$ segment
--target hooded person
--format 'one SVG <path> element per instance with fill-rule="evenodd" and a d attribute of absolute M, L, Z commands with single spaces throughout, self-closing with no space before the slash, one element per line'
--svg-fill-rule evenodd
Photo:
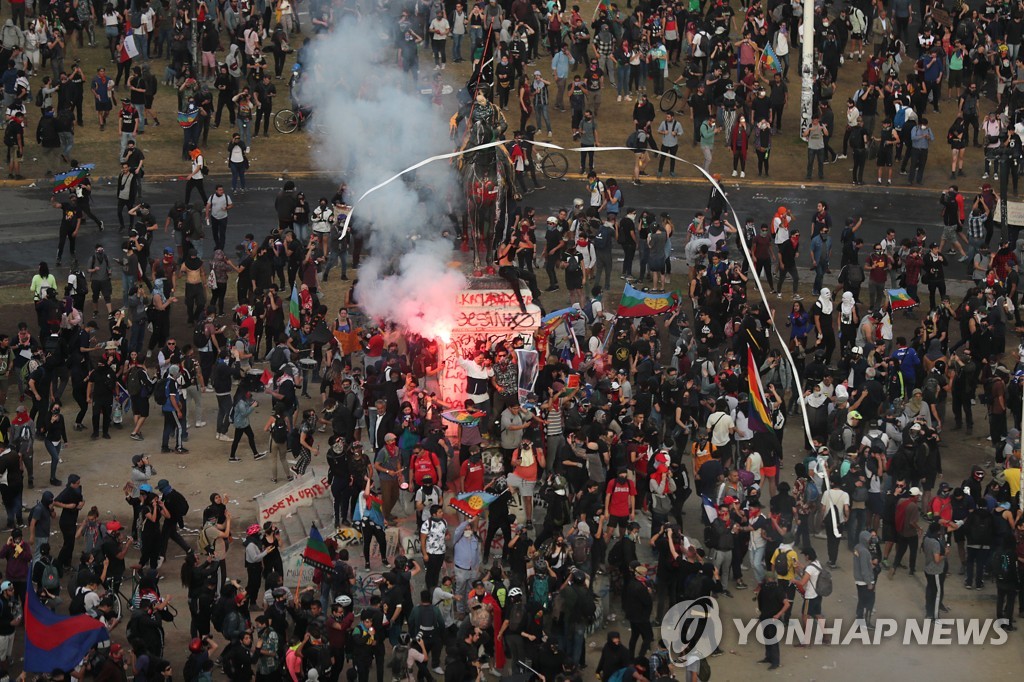
<path fill-rule="evenodd" d="M 858 317 L 856 309 L 856 301 L 852 291 L 844 291 L 841 298 L 839 315 L 840 329 L 840 339 L 843 349 L 846 350 L 855 343 L 858 323 Z"/>
<path fill-rule="evenodd" d="M 607 640 L 602 649 L 596 670 L 601 680 L 609 680 L 612 674 L 630 664 L 633 659 L 629 651 L 622 643 L 620 633 L 616 631 L 610 631 L 607 635 Z"/>
<path fill-rule="evenodd" d="M 824 351 L 824 362 L 828 364 L 835 349 L 835 337 L 832 328 L 833 301 L 831 290 L 824 286 L 820 291 L 818 298 L 812 308 L 812 316 L 817 334 L 816 346 Z"/>
<path fill-rule="evenodd" d="M 858 596 L 856 611 L 857 622 L 862 626 L 868 626 L 869 620 L 874 608 L 876 593 L 876 575 L 874 559 L 870 547 L 872 533 L 865 530 L 859 534 L 858 542 L 853 553 L 853 574 Z"/>

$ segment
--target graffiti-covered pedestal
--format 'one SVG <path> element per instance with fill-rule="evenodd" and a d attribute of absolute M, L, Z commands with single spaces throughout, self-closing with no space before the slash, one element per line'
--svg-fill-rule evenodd
<path fill-rule="evenodd" d="M 522 312 L 514 293 L 503 280 L 493 275 L 471 279 L 469 287 L 457 296 L 458 312 L 450 341 L 440 345 L 440 360 L 441 372 L 439 384 L 442 399 L 446 404 L 461 407 L 466 397 L 466 374 L 458 361 L 462 359 L 471 359 L 477 346 L 481 342 L 489 349 L 497 342 L 522 337 L 527 345 L 532 345 L 533 335 L 538 330 L 542 315 L 540 308 L 534 304 L 529 290 L 524 287 L 521 291 L 528 312 Z"/>

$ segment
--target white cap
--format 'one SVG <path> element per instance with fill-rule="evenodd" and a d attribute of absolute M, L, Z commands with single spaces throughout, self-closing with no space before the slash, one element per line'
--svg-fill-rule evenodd
<path fill-rule="evenodd" d="M 921 489 L 915 486 L 915 487 L 910 488 L 909 493 L 911 496 L 918 497 L 922 495 L 922 493 Z"/>
<path fill-rule="evenodd" d="M 557 217 L 553 216 L 549 216 L 546 222 L 549 224 L 557 224 L 558 220 Z"/>

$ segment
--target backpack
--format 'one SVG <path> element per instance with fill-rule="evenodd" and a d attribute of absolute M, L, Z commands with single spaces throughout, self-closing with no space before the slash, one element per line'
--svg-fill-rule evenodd
<path fill-rule="evenodd" d="M 968 533 L 968 544 L 991 545 L 995 538 L 995 526 L 992 514 L 987 512 L 977 515 L 977 521 L 973 524 L 972 533 Z"/>
<path fill-rule="evenodd" d="M 1015 558 L 1009 551 L 1005 551 L 1000 554 L 997 575 L 997 579 L 1004 581 L 1016 581 L 1016 563 Z"/>
<path fill-rule="evenodd" d="M 588 560 L 590 556 L 590 544 L 585 536 L 577 534 L 573 540 L 571 546 L 572 560 L 574 564 L 579 565 L 585 564 Z"/>
<path fill-rule="evenodd" d="M 938 399 L 940 388 L 940 384 L 937 377 L 932 372 L 925 380 L 922 387 L 923 399 L 930 404 L 934 404 Z"/>
<path fill-rule="evenodd" d="M 212 554 L 212 546 L 206 533 L 207 528 L 213 524 L 213 521 L 204 525 L 199 534 L 197 540 L 197 545 L 200 555 L 205 555 Z"/>
<path fill-rule="evenodd" d="M 831 595 L 833 591 L 833 583 L 832 576 L 829 570 L 818 562 L 817 568 L 820 569 L 814 587 L 819 597 L 827 597 Z"/>
<path fill-rule="evenodd" d="M 873 436 L 869 435 L 868 437 L 869 441 L 869 452 L 876 452 L 885 453 L 887 449 L 886 445 L 880 434 Z"/>
<path fill-rule="evenodd" d="M 287 441 L 288 443 L 288 449 L 294 456 L 299 457 L 301 454 L 301 446 L 300 429 L 294 426 L 289 433 Z"/>
<path fill-rule="evenodd" d="M 157 405 L 163 406 L 167 401 L 168 392 L 167 389 L 167 382 L 170 379 L 165 379 L 158 382 L 155 386 L 153 392 L 153 398 Z"/>
<path fill-rule="evenodd" d="M 574 256 L 570 256 L 567 260 L 566 271 L 570 274 L 578 274 L 582 271 L 581 262 L 581 258 Z"/>
<path fill-rule="evenodd" d="M 541 575 L 537 574 L 533 578 L 531 589 L 532 599 L 542 608 L 546 608 L 550 594 L 550 578 L 547 574 Z"/>
<path fill-rule="evenodd" d="M 17 145 L 19 129 L 21 126 L 14 121 L 11 121 L 6 128 L 4 136 L 4 145 L 10 147 Z"/>
<path fill-rule="evenodd" d="M 40 586 L 47 591 L 53 593 L 60 589 L 60 576 L 56 566 L 52 560 L 48 563 L 43 563 L 43 570 L 40 581 Z"/>
<path fill-rule="evenodd" d="M 423 451 L 412 463 L 414 479 L 422 480 L 422 476 L 430 475 L 437 479 L 438 475 L 437 469 L 435 466 L 435 456 L 431 453 L 427 451 Z"/>
<path fill-rule="evenodd" d="M 81 615 L 86 613 L 85 602 L 85 597 L 92 591 L 84 588 L 79 588 L 72 598 L 69 605 L 69 615 Z"/>
<path fill-rule="evenodd" d="M 405 679 L 409 676 L 408 659 L 409 645 L 398 645 L 393 648 L 392 656 L 389 665 L 393 675 L 397 679 Z"/>
<path fill-rule="evenodd" d="M 843 427 L 832 431 L 828 443 L 829 450 L 835 453 L 842 452 L 846 449 L 845 436 L 848 431 L 852 431 L 848 425 L 844 425 Z"/>
<path fill-rule="evenodd" d="M 820 498 L 820 489 L 813 479 L 808 478 L 803 494 L 804 501 L 807 503 L 812 503 L 817 502 Z"/>
<path fill-rule="evenodd" d="M 206 347 L 210 343 L 210 339 L 206 333 L 206 323 L 204 319 L 198 323 L 193 332 L 193 346 L 198 351 Z"/>
<path fill-rule="evenodd" d="M 281 415 L 275 415 L 273 424 L 271 428 L 271 437 L 275 443 L 286 443 L 289 439 L 289 434 L 286 420 Z"/>
<path fill-rule="evenodd" d="M 239 639 L 245 631 L 245 621 L 241 615 L 237 610 L 232 610 L 223 615 L 222 626 L 219 630 L 227 639 L 232 640 Z"/>
<path fill-rule="evenodd" d="M 607 562 L 609 566 L 613 566 L 621 568 L 625 558 L 624 555 L 623 540 L 619 538 L 609 550 L 607 556 Z"/>
<path fill-rule="evenodd" d="M 283 347 L 276 347 L 270 351 L 267 359 L 272 373 L 276 375 L 284 366 L 287 362 L 287 357 Z"/>
<path fill-rule="evenodd" d="M 707 658 L 702 658 L 699 663 L 698 678 L 699 682 L 708 682 L 711 678 L 711 669 L 710 664 Z"/>
<path fill-rule="evenodd" d="M 789 551 L 778 550 L 773 561 L 773 569 L 777 575 L 788 575 L 790 571 L 790 564 Z"/>

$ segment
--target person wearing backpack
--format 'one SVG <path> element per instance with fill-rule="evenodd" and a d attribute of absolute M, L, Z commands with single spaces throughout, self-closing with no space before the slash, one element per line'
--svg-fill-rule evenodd
<path fill-rule="evenodd" d="M 269 451 L 271 455 L 272 482 L 277 483 L 279 475 L 279 466 L 281 476 L 287 476 L 288 480 L 292 480 L 292 476 L 288 472 L 289 468 L 287 460 L 290 453 L 289 446 L 289 430 L 287 418 L 283 410 L 275 409 L 265 425 L 264 432 L 269 433 Z"/>
<path fill-rule="evenodd" d="M 918 544 L 917 540 L 920 534 L 919 522 L 920 516 L 919 502 L 922 492 L 919 487 L 911 487 L 907 496 L 897 502 L 895 512 L 894 529 L 896 533 L 896 555 L 888 573 L 891 580 L 894 576 L 896 569 L 901 567 L 901 560 L 909 548 L 909 575 L 914 576 L 916 568 Z M 980 573 L 977 580 L 981 581 Z"/>
<path fill-rule="evenodd" d="M 1021 568 L 1017 556 L 1017 548 L 1016 541 L 1013 535 L 1008 535 L 1003 538 L 1002 546 L 993 556 L 989 566 L 991 575 L 995 576 L 997 591 L 996 619 L 1005 619 L 1006 623 L 1004 629 L 1012 631 L 1016 629 L 1013 624 L 1014 606 L 1020 583 Z"/>
<path fill-rule="evenodd" d="M 34 555 L 38 556 L 43 545 L 48 545 L 52 519 L 55 515 L 53 504 L 55 497 L 51 491 L 47 490 L 42 493 L 40 500 L 33 508 L 30 515 L 28 539 Z"/>
<path fill-rule="evenodd" d="M 827 539 L 828 555 L 828 566 L 834 570 L 837 566 L 838 554 L 843 533 L 850 514 L 850 494 L 840 485 L 833 485 L 821 495 L 822 511 L 822 526 Z"/>
<path fill-rule="evenodd" d="M 993 498 L 987 497 L 967 516 L 963 527 L 966 540 L 967 557 L 966 572 L 964 584 L 967 589 L 982 589 L 984 585 L 983 578 L 984 570 L 988 563 L 992 548 L 996 540 L 994 511 L 995 507 L 995 502 Z"/>
<path fill-rule="evenodd" d="M 411 610 L 409 620 L 409 634 L 415 640 L 422 639 L 424 647 L 430 654 L 430 663 L 436 673 L 442 674 L 440 666 L 440 658 L 444 641 L 444 628 L 442 615 L 439 608 L 432 603 L 433 589 L 425 589 L 420 592 L 420 603 Z"/>
<path fill-rule="evenodd" d="M 50 552 L 50 546 L 48 542 L 44 542 L 40 547 L 38 554 L 32 569 L 32 584 L 40 601 L 45 604 L 58 597 L 61 591 L 61 583 L 60 572 Z"/>
<path fill-rule="evenodd" d="M 824 617 L 822 613 L 822 597 L 818 592 L 819 581 L 825 570 L 822 566 L 813 547 L 808 546 L 802 550 L 804 558 L 802 569 L 802 576 L 794 581 L 798 589 L 803 595 L 803 607 L 801 613 L 801 627 L 808 635 L 807 646 L 815 640 L 810 634 L 813 630 L 813 626 L 807 629 L 807 618 L 813 618 L 820 626 L 824 624 Z"/>
<path fill-rule="evenodd" d="M 168 453 L 172 451 L 169 445 L 170 437 L 174 435 L 175 443 L 174 452 L 181 454 L 186 454 L 190 451 L 183 447 L 182 440 L 184 413 L 184 404 L 178 384 L 178 380 L 181 375 L 180 366 L 173 364 L 168 366 L 166 375 L 160 382 L 158 389 L 154 394 L 157 403 L 161 405 L 164 421 L 161 448 L 161 453 Z"/>

